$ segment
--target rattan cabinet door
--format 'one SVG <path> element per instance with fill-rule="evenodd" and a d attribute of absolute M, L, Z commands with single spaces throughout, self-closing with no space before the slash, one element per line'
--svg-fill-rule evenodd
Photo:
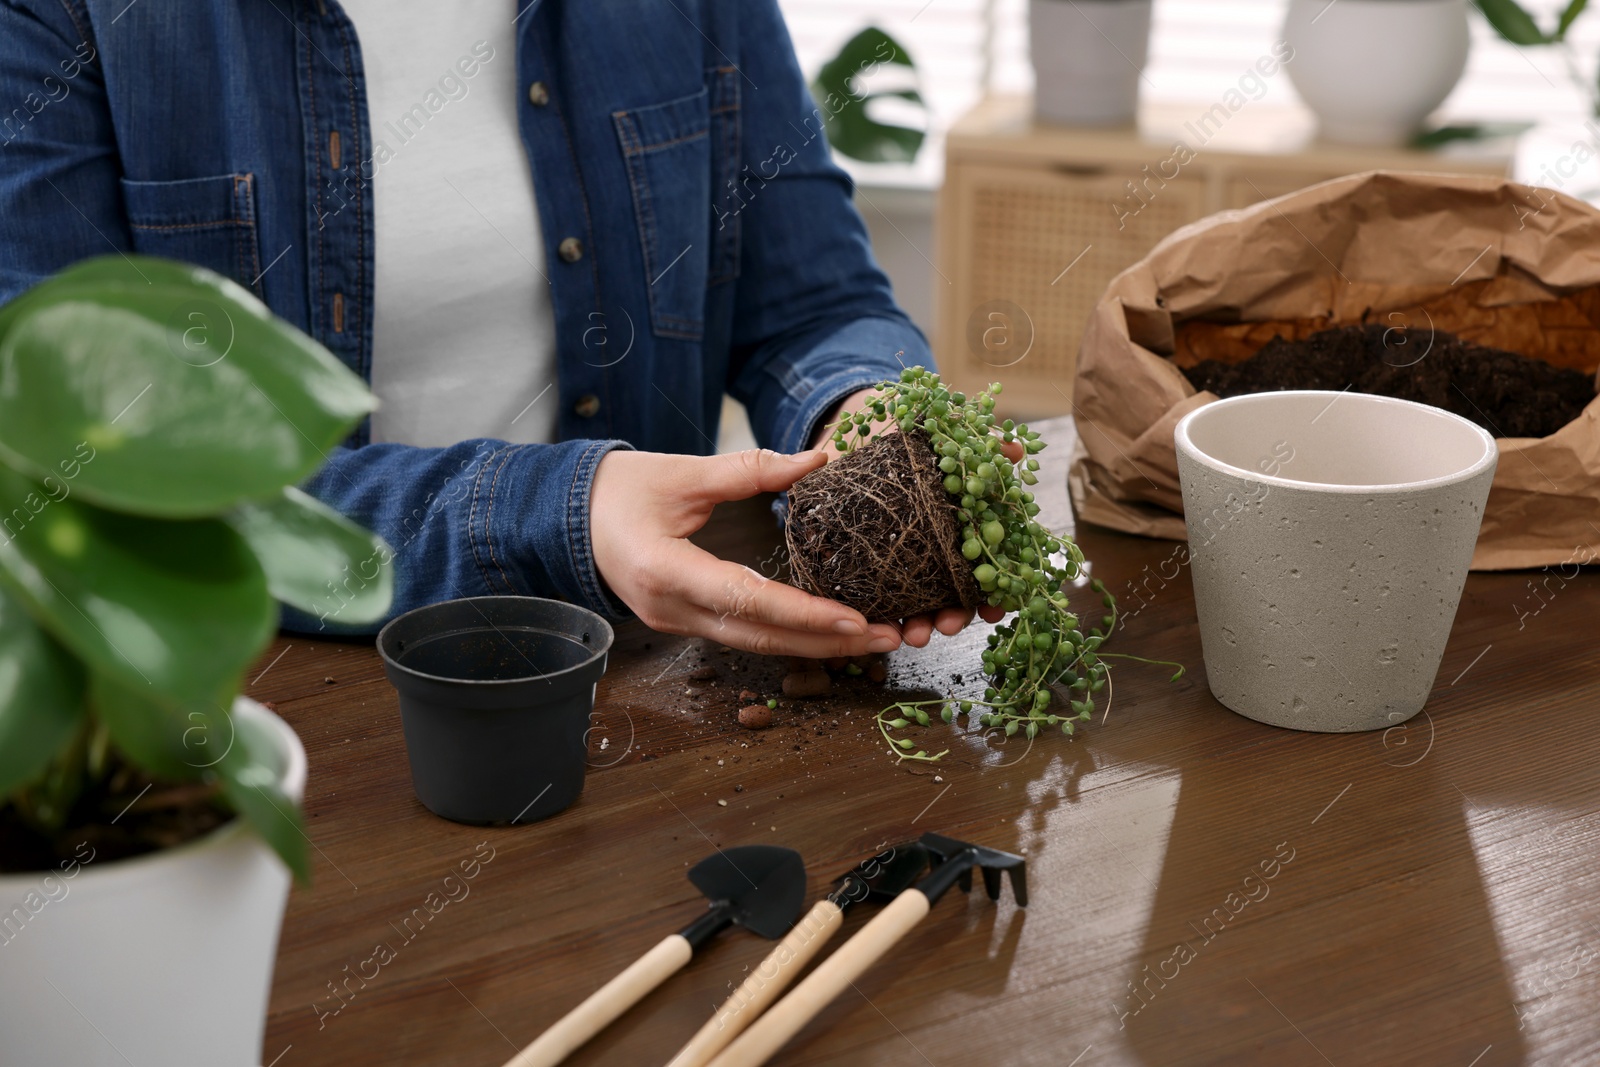
<path fill-rule="evenodd" d="M 1156 173 L 1156 161 L 1139 170 L 1126 166 L 1082 169 L 973 165 L 951 159 L 941 197 L 939 266 L 934 288 L 941 302 L 936 355 L 947 380 L 968 391 L 999 379 L 1006 384 L 1005 409 L 1027 418 L 1070 413 L 1077 352 L 1088 317 L 1111 278 L 1148 252 L 1163 236 L 1205 214 L 1206 186 L 1203 177 L 1181 170 L 1170 180 Z"/>

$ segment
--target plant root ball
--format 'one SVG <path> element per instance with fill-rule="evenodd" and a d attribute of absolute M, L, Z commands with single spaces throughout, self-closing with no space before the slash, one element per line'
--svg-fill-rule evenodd
<path fill-rule="evenodd" d="M 897 620 L 947 607 L 974 608 L 983 602 L 982 592 L 972 574 L 972 565 L 961 555 L 959 511 L 944 488 L 936 457 L 923 433 L 888 433 L 808 474 L 792 487 L 786 534 L 793 584 L 811 593 L 843 603 L 873 620 Z"/>
<path fill-rule="evenodd" d="M 772 710 L 762 704 L 751 704 L 740 709 L 738 713 L 738 720 L 740 725 L 749 729 L 764 729 L 770 726 L 772 721 Z"/>

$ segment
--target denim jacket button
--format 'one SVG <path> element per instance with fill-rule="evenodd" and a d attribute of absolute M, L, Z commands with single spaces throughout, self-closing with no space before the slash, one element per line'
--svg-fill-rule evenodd
<path fill-rule="evenodd" d="M 546 85 L 540 81 L 535 81 L 530 84 L 528 91 L 529 100 L 533 105 L 541 107 L 546 106 L 549 100 L 549 95 Z"/>
<path fill-rule="evenodd" d="M 575 413 L 582 418 L 592 418 L 598 413 L 600 406 L 599 398 L 592 394 L 585 394 L 578 399 L 574 406 Z"/>
<path fill-rule="evenodd" d="M 568 263 L 577 263 L 583 256 L 584 252 L 582 243 L 577 237 L 566 237 L 558 244 L 558 252 L 562 260 Z"/>

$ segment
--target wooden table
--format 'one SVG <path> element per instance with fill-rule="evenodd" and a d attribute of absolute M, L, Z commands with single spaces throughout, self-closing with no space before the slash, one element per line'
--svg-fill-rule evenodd
<path fill-rule="evenodd" d="M 623 625 L 600 689 L 587 789 L 575 807 L 545 823 L 495 830 L 456 825 L 427 814 L 412 793 L 395 699 L 371 645 L 280 638 L 247 692 L 274 704 L 305 740 L 311 768 L 306 810 L 316 878 L 292 897 L 280 947 L 264 1064 L 497 1065 L 703 904 L 683 873 L 716 846 L 769 841 L 797 848 L 808 860 L 813 895 L 878 846 L 931 829 L 1028 855 L 1032 907 L 952 894 L 896 953 L 806 1029 L 773 1063 L 903 1065 L 1436 1064 L 1448 1067 L 1600 1063 L 1600 783 L 1592 713 L 1600 695 L 1595 638 L 1600 586 L 1590 572 L 1565 583 L 1527 572 L 1471 575 L 1427 713 L 1387 733 L 1318 736 L 1264 726 L 1227 711 L 1207 692 L 1187 572 L 1157 582 L 1114 643 L 1118 650 L 1187 663 L 1183 680 L 1128 662 L 1115 669 L 1113 707 L 1078 737 L 1005 742 L 937 726 L 933 739 L 953 750 L 937 768 L 892 762 L 872 722 L 890 692 L 861 680 L 841 681 L 827 701 L 783 703 L 777 726 L 753 733 L 736 725 L 737 690 L 776 691 L 781 664 Z M 770 946 L 733 930 L 569 1063 L 662 1064 Z M 890 691 L 973 684 L 984 627 L 891 657 Z M 1077 537 L 1112 591 L 1172 569 L 1174 545 L 1084 528 Z M 712 548 L 751 563 L 771 559 L 778 540 L 763 501 L 725 508 L 705 534 Z M 1071 422 L 1050 425 L 1045 482 L 1063 482 Z M 1068 530 L 1071 515 L 1062 492 L 1041 495 L 1047 521 Z M 685 681 L 702 664 L 718 668 L 715 684 Z"/>

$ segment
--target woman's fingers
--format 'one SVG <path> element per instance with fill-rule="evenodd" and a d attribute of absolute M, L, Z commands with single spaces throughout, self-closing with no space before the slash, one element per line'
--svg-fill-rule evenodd
<path fill-rule="evenodd" d="M 1026 456 L 1025 445 L 1020 441 L 1001 442 L 1001 451 L 1012 463 L 1020 463 Z"/>
<path fill-rule="evenodd" d="M 723 644 L 766 656 L 784 655 L 824 661 L 841 657 L 848 659 L 867 654 L 869 645 L 878 643 L 867 637 L 832 636 L 810 632 L 791 630 L 733 615 L 723 615 L 697 608 L 687 632 L 714 639 Z M 898 645 L 897 639 L 884 639 Z"/>
<path fill-rule="evenodd" d="M 1005 612 L 1001 607 L 984 604 L 977 609 L 977 615 L 985 621 L 992 624 L 1000 622 L 1004 618 Z"/>
<path fill-rule="evenodd" d="M 944 608 L 935 613 L 921 615 L 904 620 L 903 635 L 906 644 L 920 648 L 928 644 L 935 629 L 945 636 L 954 636 L 972 622 L 975 613 L 971 610 L 956 608 Z M 1000 609 L 993 609 L 997 617 L 986 621 L 998 621 Z"/>
<path fill-rule="evenodd" d="M 814 450 L 787 455 L 764 449 L 755 449 L 709 457 L 685 458 L 678 485 L 680 492 L 716 502 L 746 499 L 764 492 L 782 492 L 806 474 L 824 465 L 828 457 L 824 451 Z"/>
<path fill-rule="evenodd" d="M 672 569 L 679 577 L 678 594 L 691 603 L 718 616 L 731 616 L 789 631 L 840 636 L 858 640 L 859 649 L 835 654 L 852 655 L 875 651 L 888 651 L 901 644 L 894 628 L 886 624 L 870 625 L 860 613 L 829 599 L 811 595 L 791 586 L 765 577 L 748 568 L 722 560 L 684 541 L 680 559 L 672 561 Z"/>

